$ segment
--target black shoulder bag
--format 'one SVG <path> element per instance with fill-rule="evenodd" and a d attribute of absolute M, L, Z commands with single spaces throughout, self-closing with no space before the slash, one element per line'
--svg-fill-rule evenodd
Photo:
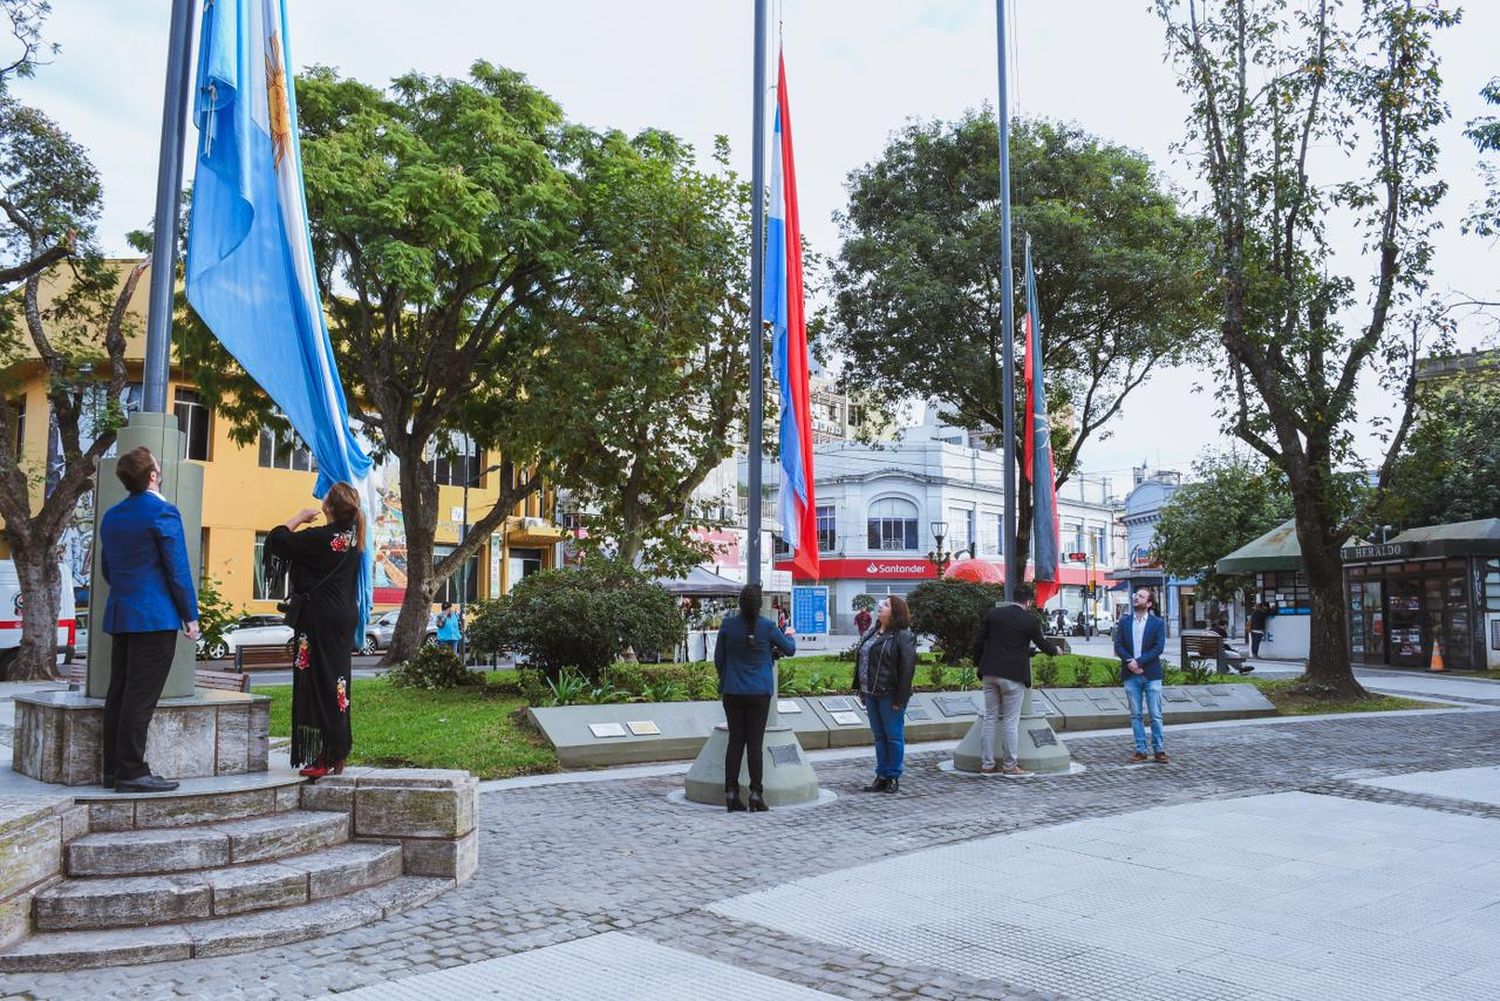
<path fill-rule="evenodd" d="M 304 591 L 292 591 L 286 599 L 276 605 L 277 610 L 283 613 L 283 620 L 285 624 L 295 629 L 301 616 L 311 596 L 325 585 L 340 571 L 347 561 L 348 553 L 321 581 Z M 350 549 L 349 553 L 358 553 L 357 549 Z"/>

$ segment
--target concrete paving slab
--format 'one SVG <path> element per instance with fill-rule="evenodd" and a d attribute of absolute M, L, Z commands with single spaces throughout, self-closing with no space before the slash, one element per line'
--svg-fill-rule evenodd
<path fill-rule="evenodd" d="M 1361 785 L 1491 804 L 1500 806 L 1500 767 L 1491 767 L 1415 772 L 1406 774 L 1356 780 Z"/>
<path fill-rule="evenodd" d="M 824 1001 L 835 996 L 684 952 L 618 931 L 454 968 L 398 979 L 387 983 L 327 996 L 338 1001 L 450 1001 L 462 999 L 502 998 L 512 1001 L 595 1001 L 603 996 L 622 1001 L 697 1001 L 710 996 L 717 1001 Z"/>

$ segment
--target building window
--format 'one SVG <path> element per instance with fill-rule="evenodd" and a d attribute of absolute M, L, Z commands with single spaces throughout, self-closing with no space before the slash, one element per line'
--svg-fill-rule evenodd
<path fill-rule="evenodd" d="M 260 432 L 258 462 L 261 467 L 302 471 L 317 471 L 317 466 L 310 450 L 295 432 L 290 430 L 279 430 L 263 427 Z"/>
<path fill-rule="evenodd" d="M 771 537 L 773 550 L 772 554 L 774 558 L 779 558 L 791 555 L 791 549 L 780 532 L 772 532 Z"/>
<path fill-rule="evenodd" d="M 255 538 L 253 569 L 253 599 L 259 601 L 273 600 L 277 601 L 285 599 L 288 593 L 288 583 L 285 574 L 279 578 L 267 579 L 264 572 L 263 560 L 265 543 L 268 533 L 257 532 Z"/>
<path fill-rule="evenodd" d="M 950 536 L 945 542 L 950 553 L 967 552 L 978 552 L 971 549 L 975 542 L 975 513 L 973 509 L 951 507 L 947 510 Z"/>
<path fill-rule="evenodd" d="M 922 582 L 915 581 L 867 580 L 864 592 L 878 599 L 888 595 L 897 595 L 905 597 Z"/>
<path fill-rule="evenodd" d="M 458 571 L 442 582 L 434 596 L 434 601 L 440 604 L 445 602 L 457 605 L 461 602 L 473 603 L 477 600 L 480 565 L 480 555 L 476 551 Z M 446 545 L 435 545 L 433 557 L 434 565 L 442 561 L 455 550 L 456 546 Z"/>
<path fill-rule="evenodd" d="M 1089 529 L 1089 551 L 1093 553 L 1096 565 L 1108 565 L 1108 555 L 1106 549 L 1106 535 L 1103 529 L 1096 527 Z"/>
<path fill-rule="evenodd" d="M 467 483 L 471 486 L 480 486 L 475 481 L 483 467 L 483 453 L 470 438 L 456 434 L 450 435 L 443 446 L 435 449 L 431 464 L 435 484 L 461 487 Z"/>
<path fill-rule="evenodd" d="M 821 552 L 835 551 L 837 542 L 835 506 L 830 505 L 816 507 L 818 546 Z"/>
<path fill-rule="evenodd" d="M 22 459 L 25 437 L 26 409 L 26 396 L 21 396 L 8 404 L 14 425 L 15 433 L 12 453 L 18 463 Z"/>
<path fill-rule="evenodd" d="M 1310 609 L 1310 596 L 1306 578 L 1301 571 L 1265 573 L 1258 575 L 1260 590 L 1259 600 L 1265 601 L 1280 612 L 1295 611 L 1306 611 Z"/>
<path fill-rule="evenodd" d="M 867 525 L 868 529 L 868 548 L 872 550 L 887 550 L 916 551 L 919 547 L 917 525 L 917 509 L 915 503 L 901 498 L 887 498 L 876 502 L 870 506 Z"/>
<path fill-rule="evenodd" d="M 196 391 L 180 388 L 174 390 L 174 411 L 180 430 L 185 436 L 187 444 L 186 459 L 197 461 L 208 461 L 210 457 L 211 433 L 211 413 Z"/>

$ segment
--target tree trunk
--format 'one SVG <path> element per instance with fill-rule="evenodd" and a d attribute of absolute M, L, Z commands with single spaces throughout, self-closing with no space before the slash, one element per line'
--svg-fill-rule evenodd
<path fill-rule="evenodd" d="M 390 645 L 382 661 L 382 666 L 393 666 L 409 660 L 423 645 L 436 587 L 433 574 L 438 492 L 418 448 L 415 455 L 398 454 L 400 484 L 406 547 L 406 565 L 407 577 L 404 598 Z"/>
<path fill-rule="evenodd" d="M 1341 558 L 1338 543 L 1329 543 L 1325 515 L 1316 499 L 1304 495 L 1296 497 L 1297 531 L 1310 598 L 1309 657 L 1305 674 L 1299 688 L 1309 694 L 1329 699 L 1356 699 L 1368 695 L 1354 677 L 1348 647 Z"/>
<path fill-rule="evenodd" d="M 22 637 L 16 657 L 9 669 L 7 680 L 16 681 L 50 680 L 56 678 L 56 626 L 60 609 L 61 572 L 59 568 L 60 548 L 55 546 L 36 545 L 29 540 L 22 540 L 13 533 L 11 537 L 13 559 L 23 600 L 22 615 Z"/>

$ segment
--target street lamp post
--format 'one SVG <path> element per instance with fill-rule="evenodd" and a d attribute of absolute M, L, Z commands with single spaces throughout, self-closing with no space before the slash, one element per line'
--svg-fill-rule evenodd
<path fill-rule="evenodd" d="M 933 521 L 930 526 L 935 542 L 935 550 L 928 553 L 928 559 L 936 566 L 938 578 L 942 578 L 946 567 L 953 555 L 945 550 L 944 541 L 948 534 L 948 524 L 943 521 Z"/>

